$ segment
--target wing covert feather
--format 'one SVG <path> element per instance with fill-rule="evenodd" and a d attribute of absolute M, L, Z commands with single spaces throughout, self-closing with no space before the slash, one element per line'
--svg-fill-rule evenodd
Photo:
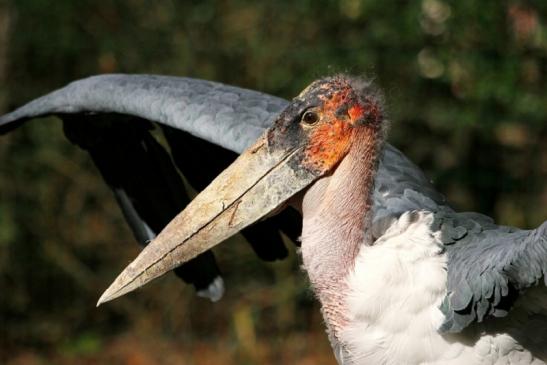
<path fill-rule="evenodd" d="M 226 85 L 215 82 L 188 78 L 152 75 L 136 75 L 110 74 L 91 77 L 73 82 L 64 87 L 32 101 L 10 113 L 0 117 L 0 132 L 14 122 L 54 114 L 101 113 L 114 113 L 131 115 L 171 126 L 185 131 L 195 136 L 239 153 L 255 140 L 287 103 L 285 100 L 259 92 Z"/>

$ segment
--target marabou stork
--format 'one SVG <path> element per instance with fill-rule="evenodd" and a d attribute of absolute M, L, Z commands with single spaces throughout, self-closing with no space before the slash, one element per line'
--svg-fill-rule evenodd
<path fill-rule="evenodd" d="M 186 262 L 186 279 L 215 299 L 223 289 L 209 249 L 254 222 L 292 206 L 302 214 L 301 252 L 303 263 L 322 308 L 327 330 L 339 364 L 545 364 L 547 357 L 547 222 L 531 231 L 496 225 L 489 217 L 476 213 L 459 213 L 451 209 L 423 175 L 401 152 L 384 142 L 386 123 L 381 98 L 368 82 L 341 74 L 315 81 L 290 103 L 268 95 L 203 80 L 157 76 L 107 75 L 81 80 L 40 98 L 0 118 L 0 128 L 10 129 L 15 122 L 51 114 L 59 115 L 64 121 L 67 137 L 89 151 L 115 194 L 137 237 L 142 241 L 153 240 L 102 295 L 99 304 L 125 294 Z M 181 150 L 205 146 L 179 130 L 242 155 L 225 170 L 156 236 L 166 218 L 152 226 L 148 199 L 180 193 L 178 185 L 158 186 L 157 191 L 142 193 L 121 176 L 127 170 L 111 171 L 116 158 L 104 163 L 104 156 L 123 153 L 106 142 L 112 137 L 133 142 L 138 160 L 129 168 L 138 171 L 141 159 L 156 172 L 152 177 L 165 184 L 174 180 L 171 167 L 164 158 L 165 152 L 149 135 L 144 120 L 162 123 L 175 160 L 184 174 L 192 174 L 192 164 L 182 158 Z M 269 259 L 284 256 L 278 236 L 260 237 L 263 231 L 251 238 L 257 251 Z M 272 231 L 282 225 L 294 234 L 296 218 L 284 216 L 255 229 Z M 86 119 L 87 125 L 75 124 L 77 119 Z"/>

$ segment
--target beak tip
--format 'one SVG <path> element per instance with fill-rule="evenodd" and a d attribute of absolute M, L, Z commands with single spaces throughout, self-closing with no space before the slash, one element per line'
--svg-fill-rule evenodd
<path fill-rule="evenodd" d="M 121 279 L 122 275 L 120 275 L 103 293 L 97 302 L 96 307 L 98 307 L 103 304 L 107 302 L 111 301 L 131 291 L 136 288 L 132 288 L 128 285 L 123 285 L 124 281 Z"/>
<path fill-rule="evenodd" d="M 101 296 L 98 301 L 96 305 L 96 307 L 99 307 L 100 305 L 110 301 L 114 299 L 116 296 L 112 294 L 110 288 L 108 288 Z"/>
<path fill-rule="evenodd" d="M 113 300 L 137 289 L 146 283 L 159 275 L 153 268 L 154 265 L 148 265 L 147 261 L 142 261 L 143 254 L 146 250 L 146 247 L 137 258 L 121 272 L 118 276 L 104 292 L 100 297 L 96 305 L 97 308 L 102 304 Z"/>

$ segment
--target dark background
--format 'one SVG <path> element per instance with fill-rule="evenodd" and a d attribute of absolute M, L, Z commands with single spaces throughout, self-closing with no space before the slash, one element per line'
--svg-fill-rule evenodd
<path fill-rule="evenodd" d="M 495 218 L 499 223 L 528 228 L 537 226 L 547 217 L 547 1 L 439 1 L 349 0 L 339 1 L 285 1 L 267 2 L 204 0 L 184 1 L 0 0 L 0 112 L 6 112 L 36 97 L 73 80 L 97 73 L 157 73 L 210 79 L 291 98 L 318 76 L 343 71 L 369 76 L 384 90 L 392 123 L 389 140 L 423 168 L 456 209 L 480 211 Z M 317 308 L 293 249 L 289 260 L 271 264 L 261 263 L 238 236 L 215 250 L 225 275 L 228 293 L 220 303 L 212 304 L 194 296 L 193 289 L 183 286 L 171 275 L 136 293 L 96 309 L 98 295 L 139 250 L 112 197 L 85 153 L 65 141 L 59 120 L 52 118 L 32 122 L 0 140 L 0 364 L 334 364 Z"/>

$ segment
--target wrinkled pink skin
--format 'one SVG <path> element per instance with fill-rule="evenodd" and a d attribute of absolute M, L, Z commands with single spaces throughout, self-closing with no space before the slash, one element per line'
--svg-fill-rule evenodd
<path fill-rule="evenodd" d="M 332 174 L 320 179 L 300 196 L 297 203 L 303 214 L 302 253 L 304 267 L 308 274 L 314 290 L 321 304 L 324 317 L 330 334 L 337 338 L 340 331 L 348 322 L 345 299 L 348 292 L 346 278 L 353 266 L 361 245 L 371 243 L 371 238 L 368 232 L 371 222 L 372 193 L 380 143 L 379 131 L 365 130 L 354 136 L 354 141 L 349 151 Z"/>

